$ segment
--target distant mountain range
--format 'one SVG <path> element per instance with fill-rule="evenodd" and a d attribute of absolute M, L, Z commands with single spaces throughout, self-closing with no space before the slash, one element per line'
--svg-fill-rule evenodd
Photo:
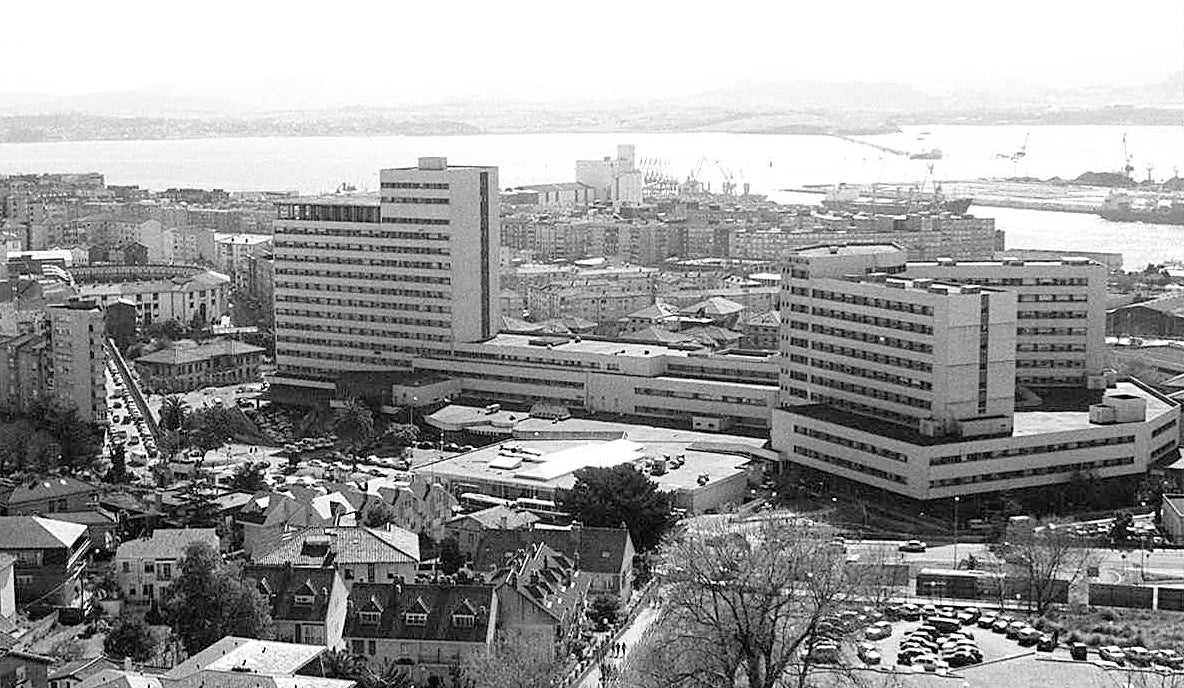
<path fill-rule="evenodd" d="M 536 96 L 464 97 L 417 102 L 407 93 L 380 93 L 346 83 L 310 84 L 267 82 L 229 86 L 175 84 L 137 91 L 58 96 L 24 93 L 0 94 L 0 141 L 143 139 L 237 136 L 263 136 L 581 132 L 714 131 L 769 133 L 873 133 L 894 130 L 900 124 L 978 123 L 1073 124 L 1184 124 L 1184 73 L 1147 83 L 1066 86 L 1007 81 L 980 85 L 943 84 L 924 88 L 904 83 L 795 81 L 783 82 L 742 81 L 730 86 L 681 95 L 632 99 L 596 93 L 581 98 Z"/>

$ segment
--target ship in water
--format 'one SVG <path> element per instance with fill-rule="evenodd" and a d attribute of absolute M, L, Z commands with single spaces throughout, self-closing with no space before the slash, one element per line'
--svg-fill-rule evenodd
<path fill-rule="evenodd" d="M 915 160 L 939 160 L 943 159 L 943 153 L 941 149 L 937 148 L 933 148 L 926 151 L 917 152 L 910 155 L 909 158 Z"/>
<path fill-rule="evenodd" d="M 1134 193 L 1116 190 L 1109 193 L 1097 213 L 1106 220 L 1125 222 L 1138 222 L 1158 224 L 1184 225 L 1184 199 L 1175 194 L 1169 195 L 1158 193 Z"/>
<path fill-rule="evenodd" d="M 946 198 L 942 192 L 940 184 L 936 185 L 933 191 L 924 191 L 917 187 L 905 189 L 896 184 L 886 190 L 873 185 L 869 188 L 856 185 L 841 184 L 828 188 L 822 206 L 833 212 L 860 213 L 886 215 L 905 215 L 920 212 L 945 213 L 956 215 L 966 215 L 973 198 Z"/>

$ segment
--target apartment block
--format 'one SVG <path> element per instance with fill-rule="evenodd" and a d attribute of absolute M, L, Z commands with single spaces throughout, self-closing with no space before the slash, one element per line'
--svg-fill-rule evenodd
<path fill-rule="evenodd" d="M 1103 370 L 1106 364 L 1104 333 L 1106 325 L 1106 292 L 1107 270 L 1104 265 L 1083 257 L 1065 257 L 1058 260 L 1027 260 L 1005 257 L 996 261 L 964 261 L 943 258 L 935 262 L 909 262 L 906 267 L 908 276 L 953 281 L 1015 292 L 1017 300 L 1016 383 L 1035 387 L 1072 386 L 1104 387 Z"/>
<path fill-rule="evenodd" d="M 103 347 L 105 332 L 103 312 L 97 302 L 73 299 L 64 303 L 47 306 L 50 329 L 50 349 L 52 360 L 52 395 L 60 402 L 77 409 L 80 419 L 92 423 L 103 423 L 107 418 L 104 369 L 106 356 Z"/>
<path fill-rule="evenodd" d="M 450 350 L 457 343 L 481 341 L 494 335 L 500 326 L 498 258 L 500 237 L 497 209 L 498 172 L 496 167 L 449 166 L 445 158 L 421 158 L 417 167 L 385 169 L 380 172 L 382 196 L 335 196 L 279 202 L 275 229 L 275 293 L 278 372 L 272 383 L 279 388 L 330 393 L 336 378 L 344 371 L 410 370 L 412 356 Z"/>

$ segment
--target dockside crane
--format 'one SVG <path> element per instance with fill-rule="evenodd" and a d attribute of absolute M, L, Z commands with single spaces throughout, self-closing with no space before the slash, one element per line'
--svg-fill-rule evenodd
<path fill-rule="evenodd" d="M 1128 151 L 1127 142 L 1127 136 L 1124 132 L 1122 142 L 1124 161 L 1124 165 L 1122 169 L 1123 175 L 1129 177 L 1135 169 L 1134 165 L 1132 163 L 1132 157 Z"/>

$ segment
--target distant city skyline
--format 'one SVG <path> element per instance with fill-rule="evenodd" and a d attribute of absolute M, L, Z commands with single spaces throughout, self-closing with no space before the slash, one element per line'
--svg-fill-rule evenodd
<path fill-rule="evenodd" d="M 579 10 L 546 2 L 362 3 L 336 5 L 213 0 L 196 6 L 119 0 L 112 3 L 17 3 L 5 8 L 6 46 L 20 67 L 0 71 L 0 93 L 57 96 L 133 91 L 224 103 L 254 95 L 257 107 L 287 107 L 414 104 L 438 99 L 496 97 L 544 102 L 564 99 L 658 97 L 707 91 L 743 82 L 772 83 L 800 80 L 895 82 L 923 88 L 966 89 L 1030 83 L 1047 88 L 1156 83 L 1184 69 L 1184 4 L 1174 0 L 1145 0 L 1116 5 L 1111 2 L 1039 2 L 951 3 L 928 0 L 906 3 L 629 2 L 610 0 Z"/>

